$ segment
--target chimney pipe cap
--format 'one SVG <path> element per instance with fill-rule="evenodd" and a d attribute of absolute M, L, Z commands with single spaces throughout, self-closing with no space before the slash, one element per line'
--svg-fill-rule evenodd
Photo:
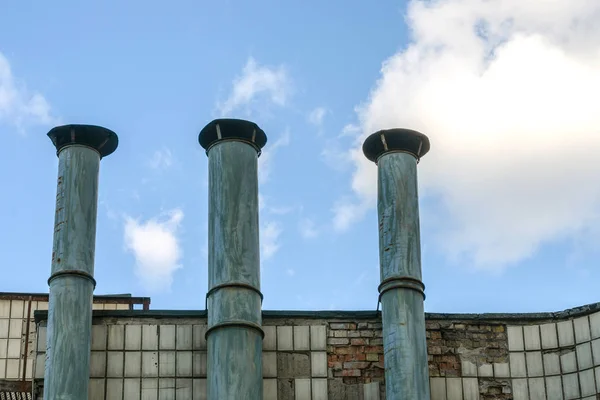
<path fill-rule="evenodd" d="M 94 149 L 98 151 L 102 157 L 108 156 L 116 150 L 118 146 L 118 137 L 116 133 L 104 127 L 93 125 L 70 124 L 55 127 L 49 131 L 47 135 L 52 141 L 57 150 L 57 154 L 66 146 L 76 144 L 83 145 Z"/>
<path fill-rule="evenodd" d="M 381 156 L 389 152 L 400 151 L 410 153 L 418 160 L 430 150 L 430 143 L 427 136 L 419 132 L 413 130 L 400 128 L 395 129 L 381 130 L 370 135 L 363 143 L 363 152 L 367 159 L 376 163 Z"/>
<path fill-rule="evenodd" d="M 236 140 L 245 142 L 255 147 L 260 155 L 260 150 L 264 147 L 267 141 L 267 137 L 264 131 L 255 123 L 250 121 L 238 119 L 215 119 L 205 126 L 201 131 L 198 138 L 199 144 L 208 152 L 209 148 L 216 143 L 222 140 Z"/>

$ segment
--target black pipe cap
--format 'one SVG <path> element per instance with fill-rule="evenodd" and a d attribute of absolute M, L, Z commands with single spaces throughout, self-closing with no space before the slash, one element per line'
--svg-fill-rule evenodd
<path fill-rule="evenodd" d="M 99 152 L 102 158 L 111 154 L 118 148 L 118 137 L 116 133 L 106 128 L 94 125 L 69 124 L 69 125 L 58 126 L 50 130 L 47 135 L 52 141 L 56 149 L 58 154 L 62 148 L 68 145 L 77 144 L 93 148 Z"/>
<path fill-rule="evenodd" d="M 370 135 L 363 144 L 363 153 L 368 159 L 376 163 L 380 156 L 388 152 L 397 151 L 402 151 L 407 152 L 415 156 L 418 160 L 430 150 L 430 143 L 427 136 L 419 132 L 409 129 L 397 128 L 395 129 L 381 130 Z"/>
<path fill-rule="evenodd" d="M 264 131 L 255 123 L 250 121 L 238 119 L 215 119 L 205 126 L 201 131 L 198 138 L 199 143 L 206 151 L 217 142 L 223 140 L 232 139 L 246 142 L 255 147 L 260 155 L 260 150 L 264 147 L 267 141 L 267 137 Z"/>

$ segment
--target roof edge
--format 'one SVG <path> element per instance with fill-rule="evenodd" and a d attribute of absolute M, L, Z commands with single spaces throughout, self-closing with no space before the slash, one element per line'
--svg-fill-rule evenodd
<path fill-rule="evenodd" d="M 600 311 L 600 302 L 555 312 L 523 313 L 425 313 L 426 320 L 463 320 L 508 322 L 521 321 L 559 320 L 583 316 Z M 279 310 L 263 310 L 262 315 L 264 319 L 289 318 L 320 319 L 367 319 L 380 318 L 381 311 L 364 310 L 354 311 L 337 311 L 333 310 L 321 311 Z M 207 318 L 207 310 L 158 310 L 93 310 L 93 318 L 116 318 L 120 317 L 135 318 L 155 318 L 159 319 L 172 318 Z M 36 323 L 46 320 L 48 312 L 44 310 L 36 310 L 33 315 Z"/>

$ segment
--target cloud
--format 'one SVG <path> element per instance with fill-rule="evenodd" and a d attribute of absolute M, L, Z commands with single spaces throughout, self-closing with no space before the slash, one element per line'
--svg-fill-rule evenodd
<path fill-rule="evenodd" d="M 49 125 L 59 122 L 56 118 L 52 117 L 50 111 L 51 107 L 45 98 L 39 92 L 31 92 L 23 85 L 18 83 L 17 79 L 13 76 L 9 62 L 4 55 L 0 52 L 0 121 L 15 126 L 21 131 L 28 125 Z"/>
<path fill-rule="evenodd" d="M 291 268 L 288 268 L 286 271 L 286 273 L 290 276 L 294 276 L 295 274 L 295 270 Z"/>
<path fill-rule="evenodd" d="M 323 162 L 332 169 L 339 172 L 343 172 L 352 167 L 352 160 L 349 155 L 347 149 L 349 140 L 353 143 L 352 139 L 360 132 L 360 129 L 352 125 L 346 125 L 342 130 L 342 132 L 335 137 L 326 140 L 320 155 Z"/>
<path fill-rule="evenodd" d="M 168 148 L 164 148 L 159 150 L 155 151 L 152 157 L 149 162 L 149 166 L 154 169 L 159 169 L 163 170 L 168 168 L 172 165 L 173 161 L 172 154 Z"/>
<path fill-rule="evenodd" d="M 302 237 L 308 239 L 317 237 L 319 235 L 319 231 L 313 219 L 308 218 L 304 218 L 300 220 L 299 225 L 299 230 Z"/>
<path fill-rule="evenodd" d="M 371 203 L 365 200 L 361 202 L 357 203 L 351 200 L 344 199 L 339 201 L 333 206 L 332 210 L 334 214 L 333 223 L 334 230 L 338 232 L 343 232 L 349 229 L 352 224 L 362 219 L 367 211 Z"/>
<path fill-rule="evenodd" d="M 217 105 L 218 110 L 222 116 L 228 115 L 241 108 L 261 100 L 265 100 L 279 106 L 285 106 L 290 95 L 291 87 L 291 80 L 285 67 L 281 65 L 274 67 L 259 65 L 254 58 L 250 57 L 243 69 L 241 75 L 235 78 L 232 85 L 232 90 L 228 98 L 223 102 Z"/>
<path fill-rule="evenodd" d="M 351 187 L 355 196 L 353 201 L 341 200 L 335 207 L 334 225 L 342 231 L 376 204 L 376 167 L 361 154 L 360 147 L 366 135 L 383 128 L 406 127 L 422 131 L 431 138 L 432 150 L 419 165 L 421 196 L 437 200 L 435 206 L 422 206 L 424 218 L 441 221 L 436 228 L 437 245 L 452 259 L 468 263 L 477 268 L 501 269 L 531 257 L 543 244 L 580 235 L 600 214 L 600 165 L 597 158 L 600 148 L 600 23 L 600 3 L 595 0 L 563 0 L 535 2 L 516 0 L 493 2 L 482 0 L 439 0 L 426 2 L 413 1 L 408 5 L 407 21 L 413 39 L 406 48 L 384 62 L 380 77 L 366 102 L 357 109 L 361 130 L 348 154 L 355 164 Z"/>
<path fill-rule="evenodd" d="M 143 285 L 146 289 L 155 292 L 162 292 L 169 291 L 172 283 L 174 272 L 183 266 L 179 263 L 183 254 L 179 243 L 178 232 L 184 213 L 179 209 L 175 209 L 167 213 L 143 222 L 126 215 L 125 222 L 124 237 L 126 249 L 135 255 L 135 272 Z"/>
<path fill-rule="evenodd" d="M 274 143 L 269 146 L 268 143 L 264 150 L 261 154 L 258 160 L 258 178 L 260 183 L 262 184 L 266 183 L 269 179 L 272 171 L 273 157 L 277 154 L 280 149 L 289 145 L 290 141 L 290 135 L 289 130 L 286 130 Z"/>
<path fill-rule="evenodd" d="M 320 127 L 323 123 L 325 117 L 327 113 L 327 109 L 323 107 L 317 107 L 309 113 L 308 117 L 308 121 L 312 124 L 318 127 Z"/>
<path fill-rule="evenodd" d="M 260 231 L 260 242 L 261 260 L 266 261 L 273 257 L 279 249 L 280 245 L 279 241 L 282 230 L 281 226 L 278 222 L 271 221 L 261 224 Z"/>

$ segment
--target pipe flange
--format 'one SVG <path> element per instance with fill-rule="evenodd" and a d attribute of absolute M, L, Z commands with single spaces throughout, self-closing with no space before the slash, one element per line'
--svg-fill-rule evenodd
<path fill-rule="evenodd" d="M 382 281 L 378 287 L 379 295 L 378 302 L 380 302 L 383 294 L 388 291 L 392 289 L 401 288 L 413 290 L 419 293 L 423 296 L 423 299 L 425 299 L 425 286 L 422 281 L 413 277 L 405 276 L 400 276 L 398 277 L 391 277 L 386 279 Z"/>
<path fill-rule="evenodd" d="M 207 292 L 205 300 L 205 309 L 208 309 L 207 304 L 209 296 L 221 289 L 229 287 L 235 287 L 247 289 L 252 291 L 256 293 L 260 296 L 261 302 L 261 306 L 264 297 L 261 291 L 257 288 L 247 283 L 234 281 L 232 282 L 227 282 L 219 284 L 214 286 Z"/>
<path fill-rule="evenodd" d="M 231 320 L 229 321 L 224 321 L 216 324 L 207 329 L 205 335 L 205 339 L 208 339 L 209 334 L 213 332 L 218 329 L 229 327 L 243 327 L 252 329 L 258 331 L 261 335 L 263 340 L 265 335 L 264 331 L 260 325 L 253 322 L 241 320 Z"/>
<path fill-rule="evenodd" d="M 91 281 L 95 290 L 96 285 L 96 281 L 92 275 L 84 271 L 78 270 L 62 270 L 52 274 L 47 281 L 48 285 L 55 279 L 60 277 L 67 276 L 72 276 L 82 278 Z"/>

